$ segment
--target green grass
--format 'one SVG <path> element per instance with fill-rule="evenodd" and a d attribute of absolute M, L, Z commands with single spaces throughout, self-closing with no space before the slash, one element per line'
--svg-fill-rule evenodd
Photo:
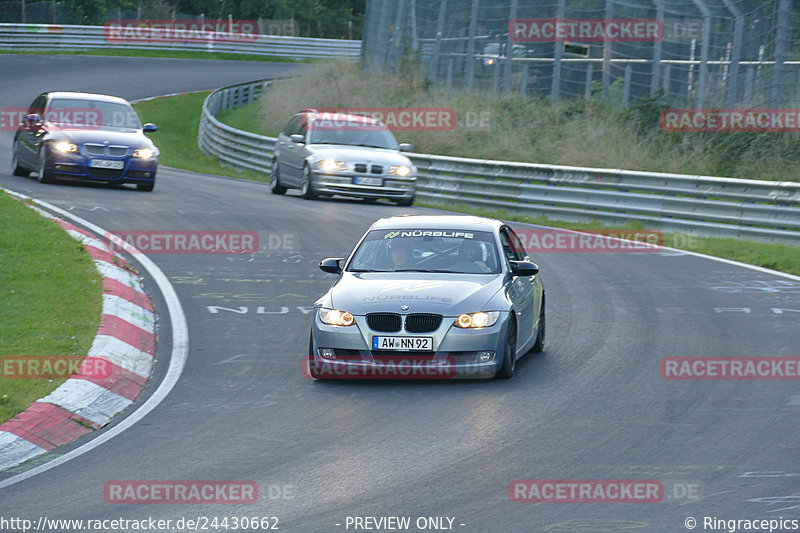
<path fill-rule="evenodd" d="M 208 155 L 201 151 L 197 143 L 197 137 L 203 101 L 208 97 L 209 92 L 199 92 L 144 101 L 133 105 L 143 122 L 154 122 L 158 127 L 158 131 L 149 135 L 160 151 L 159 163 L 164 165 L 202 173 L 221 175 L 263 181 L 267 181 L 269 176 L 253 171 L 239 171 L 233 168 L 220 165 L 217 158 Z"/>
<path fill-rule="evenodd" d="M 41 216 L 22 203 L 0 192 L 0 261 L 2 265 L 0 271 L 0 356 L 86 355 L 96 334 L 101 314 L 102 300 L 102 279 L 85 249 L 54 222 Z M 30 379 L 0 379 L 0 423 L 9 419 L 60 385 L 64 380 Z"/>
<path fill-rule="evenodd" d="M 286 57 L 251 54 L 241 54 L 222 52 L 205 52 L 182 50 L 124 49 L 107 48 L 96 50 L 58 50 L 44 51 L 22 50 L 0 47 L 0 54 L 58 55 L 112 56 L 127 57 L 143 57 L 187 59 L 233 60 L 240 61 L 275 62 L 308 63 L 320 62 L 315 59 L 295 59 Z"/>

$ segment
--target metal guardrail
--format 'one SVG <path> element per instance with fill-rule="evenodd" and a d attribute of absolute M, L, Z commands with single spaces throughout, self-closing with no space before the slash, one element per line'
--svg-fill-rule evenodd
<path fill-rule="evenodd" d="M 417 196 L 427 201 L 444 204 L 461 204 L 535 216 L 543 215 L 556 219 L 583 221 L 598 219 L 610 223 L 637 221 L 662 230 L 725 237 L 734 237 L 800 244 L 800 183 L 727 178 L 484 160 L 414 153 L 408 154 L 418 169 Z M 205 100 L 199 129 L 199 145 L 205 152 L 218 157 L 222 163 L 241 169 L 248 169 L 269 174 L 276 139 L 238 130 L 216 120 L 218 112 L 255 101 L 270 82 L 258 81 L 217 89 Z"/>
<path fill-rule="evenodd" d="M 56 50 L 131 49 L 176 50 L 278 56 L 298 59 L 317 58 L 341 58 L 356 60 L 360 57 L 361 41 L 332 39 L 260 35 L 253 41 L 237 41 L 211 40 L 188 42 L 165 42 L 155 41 L 149 42 L 111 43 L 107 41 L 104 26 L 28 24 L 18 24 L 2 23 L 0 27 L 0 48 L 8 48 L 20 50 Z"/>

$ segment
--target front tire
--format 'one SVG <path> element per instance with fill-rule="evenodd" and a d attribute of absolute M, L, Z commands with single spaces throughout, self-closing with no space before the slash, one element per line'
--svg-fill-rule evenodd
<path fill-rule="evenodd" d="M 413 196 L 409 199 L 400 199 L 395 201 L 396 205 L 406 207 L 408 207 L 412 205 L 414 201 L 415 197 Z"/>
<path fill-rule="evenodd" d="M 318 198 L 317 194 L 313 191 L 312 182 L 312 178 L 310 168 L 306 165 L 303 171 L 303 177 L 301 185 L 301 193 L 302 197 L 308 200 L 314 200 Z"/>
<path fill-rule="evenodd" d="M 272 170 L 269 184 L 271 192 L 278 195 L 282 195 L 288 190 L 280 182 L 279 164 L 277 159 L 273 159 Z"/>
<path fill-rule="evenodd" d="M 48 157 L 47 159 L 47 147 L 44 145 L 42 145 L 39 152 L 38 180 L 41 183 L 46 184 L 50 184 L 54 183 L 52 171 L 47 170 Z"/>
<path fill-rule="evenodd" d="M 536 353 L 544 351 L 545 339 L 546 326 L 545 313 L 545 301 L 543 297 L 540 313 L 538 329 L 537 330 L 537 337 L 536 341 L 531 350 L 531 351 Z"/>
<path fill-rule="evenodd" d="M 507 336 L 503 357 L 503 362 L 499 371 L 497 372 L 496 377 L 502 379 L 508 379 L 513 376 L 516 365 L 516 324 L 512 319 L 508 327 Z"/>
<path fill-rule="evenodd" d="M 12 155 L 12 160 L 11 164 L 12 172 L 14 176 L 26 177 L 30 175 L 30 171 L 24 167 L 20 165 L 16 151 Z"/>

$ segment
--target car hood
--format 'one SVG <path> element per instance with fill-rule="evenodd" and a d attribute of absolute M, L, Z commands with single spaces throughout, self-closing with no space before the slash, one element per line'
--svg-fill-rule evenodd
<path fill-rule="evenodd" d="M 102 144 L 106 142 L 111 145 L 121 145 L 135 147 L 153 147 L 152 141 L 140 130 L 123 130 L 100 128 L 102 129 L 78 130 L 56 130 L 48 132 L 47 138 L 52 139 L 66 139 L 76 144 L 91 143 L 98 143 Z"/>
<path fill-rule="evenodd" d="M 395 150 L 353 146 L 349 145 L 308 145 L 308 150 L 312 152 L 313 157 L 320 159 L 331 158 L 348 162 L 371 163 L 385 165 L 403 165 L 412 166 L 411 161 L 399 152 Z"/>
<path fill-rule="evenodd" d="M 486 305 L 503 286 L 503 275 L 473 274 L 405 273 L 356 273 L 344 272 L 342 277 L 317 304 L 348 311 L 355 315 L 362 315 L 374 312 L 415 313 L 434 313 L 449 316 L 486 310 Z M 400 309 L 404 305 L 408 305 L 408 309 Z"/>

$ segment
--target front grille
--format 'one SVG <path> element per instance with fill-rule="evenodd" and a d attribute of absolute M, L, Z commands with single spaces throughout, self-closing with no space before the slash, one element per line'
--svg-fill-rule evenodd
<path fill-rule="evenodd" d="M 108 147 L 108 155 L 117 157 L 121 157 L 127 155 L 129 147 L 125 146 L 118 146 L 112 145 Z"/>
<path fill-rule="evenodd" d="M 97 156 L 108 156 L 121 157 L 127 155 L 129 148 L 128 146 L 114 145 L 108 146 L 95 143 L 85 143 L 84 146 L 87 154 Z"/>
<path fill-rule="evenodd" d="M 87 143 L 83 145 L 89 155 L 105 155 L 105 146 L 100 144 Z"/>
<path fill-rule="evenodd" d="M 432 332 L 438 329 L 442 322 L 442 316 L 437 314 L 426 314 L 421 313 L 417 314 L 411 314 L 406 317 L 405 328 L 409 333 L 421 333 Z"/>
<path fill-rule="evenodd" d="M 362 163 L 358 163 L 354 165 L 354 168 L 355 172 L 362 173 L 366 173 L 367 171 L 367 165 Z"/>
<path fill-rule="evenodd" d="M 372 165 L 371 168 L 371 172 L 374 174 L 382 174 L 383 172 L 383 167 L 380 165 Z"/>
<path fill-rule="evenodd" d="M 400 315 L 392 313 L 371 313 L 366 315 L 367 323 L 371 330 L 379 332 L 396 332 L 401 330 L 401 319 Z"/>

